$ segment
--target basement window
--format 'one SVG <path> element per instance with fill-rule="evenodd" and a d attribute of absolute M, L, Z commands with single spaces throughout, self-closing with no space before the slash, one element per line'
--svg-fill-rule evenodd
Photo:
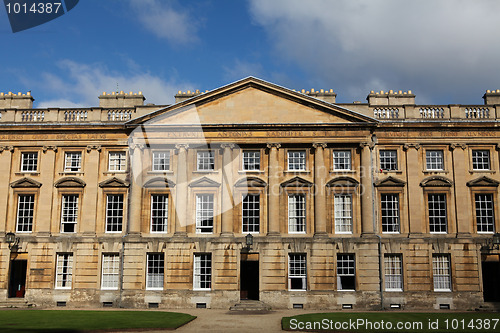
<path fill-rule="evenodd" d="M 351 304 L 342 304 L 342 309 L 353 309 L 353 305 Z"/>
<path fill-rule="evenodd" d="M 450 308 L 450 304 L 439 304 L 439 308 L 442 310 L 446 309 L 447 310 L 451 309 Z"/>
<path fill-rule="evenodd" d="M 148 303 L 148 307 L 151 308 L 159 308 L 159 303 Z"/>
<path fill-rule="evenodd" d="M 293 304 L 293 308 L 296 309 L 303 309 L 303 304 Z"/>
<path fill-rule="evenodd" d="M 56 304 L 57 307 L 64 307 L 66 306 L 66 302 L 64 301 L 58 301 Z"/>
<path fill-rule="evenodd" d="M 103 307 L 113 307 L 113 302 L 103 302 Z"/>
<path fill-rule="evenodd" d="M 196 303 L 196 308 L 207 308 L 207 307 L 206 303 Z"/>

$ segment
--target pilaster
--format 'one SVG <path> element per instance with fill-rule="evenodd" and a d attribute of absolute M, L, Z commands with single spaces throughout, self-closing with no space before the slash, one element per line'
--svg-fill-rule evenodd
<path fill-rule="evenodd" d="M 324 161 L 324 150 L 328 144 L 325 143 L 313 143 L 314 153 L 314 181 L 315 185 L 314 192 L 314 224 L 315 236 L 327 236 L 326 229 L 326 191 L 325 187 L 327 170 Z"/>
<path fill-rule="evenodd" d="M 269 184 L 268 199 L 268 235 L 272 236 L 276 236 L 280 235 L 279 214 L 279 198 L 280 194 L 279 173 L 279 161 L 278 150 L 282 145 L 278 143 L 268 143 L 267 147 L 269 150 L 268 186 Z"/>
<path fill-rule="evenodd" d="M 234 207 L 232 191 L 233 182 L 232 159 L 232 155 L 233 149 L 235 145 L 232 143 L 224 143 L 220 145 L 223 150 L 222 177 L 222 225 L 221 236 L 233 236 L 233 207 Z"/>
<path fill-rule="evenodd" d="M 175 148 L 178 150 L 177 173 L 176 188 L 175 213 L 176 211 L 175 220 L 175 236 L 184 236 L 188 233 L 186 232 L 187 220 L 187 212 L 188 190 L 188 176 L 187 153 L 189 146 L 188 144 L 176 144 Z"/>

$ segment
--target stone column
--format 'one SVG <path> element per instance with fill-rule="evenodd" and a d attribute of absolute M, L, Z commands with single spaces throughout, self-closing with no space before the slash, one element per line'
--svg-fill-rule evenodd
<path fill-rule="evenodd" d="M 367 235 L 374 233 L 373 214 L 373 209 L 374 201 L 372 188 L 373 188 L 372 178 L 371 173 L 372 173 L 371 150 L 375 147 L 367 143 L 360 143 L 361 155 L 361 168 L 360 172 L 361 182 L 361 214 L 362 230 L 362 234 Z"/>
<path fill-rule="evenodd" d="M 471 210 L 469 203 L 471 202 L 470 197 L 470 192 L 467 186 L 467 175 L 469 167 L 469 163 L 465 144 L 451 144 L 450 147 L 453 157 L 453 162 L 452 169 L 454 173 L 454 187 L 455 194 L 456 216 L 457 221 L 456 232 L 465 236 L 469 236 L 472 231 L 472 209 L 475 209 L 474 205 Z"/>
<path fill-rule="evenodd" d="M 59 232 L 60 228 L 60 218 L 57 219 L 51 224 L 53 206 L 57 204 L 53 202 L 54 186 L 55 160 L 58 147 L 48 145 L 42 147 L 42 156 L 39 156 L 40 166 L 39 171 L 41 178 L 40 182 L 43 184 L 40 189 L 38 200 L 38 214 L 35 212 L 35 223 L 33 229 L 40 236 L 48 235 L 52 232 Z"/>
<path fill-rule="evenodd" d="M 0 237 L 5 233 L 15 230 L 15 226 L 12 228 L 7 225 L 7 214 L 9 187 L 11 168 L 12 154 L 14 150 L 13 146 L 0 146 L 0 174 L 3 175 L 0 179 L 0 186 L 4 190 L 0 192 L 0 217 L 4 222 L 0 224 Z"/>
<path fill-rule="evenodd" d="M 313 146 L 315 148 L 314 157 L 314 181 L 315 185 L 314 192 L 314 217 L 315 236 L 327 236 L 326 229 L 326 192 L 325 185 L 327 172 L 324 160 L 324 150 L 328 144 L 325 143 L 314 143 Z"/>
<path fill-rule="evenodd" d="M 233 172 L 232 155 L 232 151 L 235 145 L 232 143 L 224 143 L 220 145 L 223 150 L 222 167 L 222 221 L 221 236 L 233 236 L 233 209 L 234 205 L 233 200 L 233 193 L 232 189 L 233 183 Z"/>
<path fill-rule="evenodd" d="M 186 236 L 187 214 L 188 188 L 188 171 L 187 150 L 190 146 L 187 144 L 176 144 L 175 148 L 178 150 L 177 169 L 176 191 L 175 208 L 176 213 L 175 224 L 175 236 Z"/>
<path fill-rule="evenodd" d="M 143 172 L 142 153 L 144 148 L 144 144 L 131 144 L 130 147 L 133 153 L 131 157 L 132 161 L 131 165 L 132 169 L 131 172 L 132 176 L 130 196 L 131 196 L 130 201 L 129 227 L 128 234 L 140 234 L 141 230 L 142 212 L 142 184 Z"/>
<path fill-rule="evenodd" d="M 421 213 L 425 211 L 424 202 L 424 198 L 420 184 L 420 175 L 422 167 L 419 163 L 418 151 L 421 145 L 417 144 L 405 144 L 403 148 L 406 152 L 406 169 L 408 182 L 407 186 L 408 200 L 409 205 L 408 206 L 408 229 L 404 232 L 409 232 L 411 237 L 421 237 L 423 230 L 423 222 L 425 214 Z M 403 233 L 403 227 L 401 224 L 401 233 Z M 401 212 L 402 217 L 405 212 Z"/>
<path fill-rule="evenodd" d="M 87 156 L 84 167 L 86 182 L 85 196 L 82 196 L 82 212 L 86 212 L 82 216 L 82 225 L 80 229 L 83 232 L 84 236 L 94 237 L 96 233 L 96 226 L 98 206 L 98 195 L 99 189 L 98 185 L 99 173 L 99 165 L 101 146 L 99 145 L 88 145 L 86 149 Z"/>
<path fill-rule="evenodd" d="M 279 163 L 278 150 L 282 145 L 278 143 L 268 143 L 267 147 L 269 150 L 268 177 L 268 235 L 272 236 L 276 236 L 280 235 L 279 214 L 280 207 L 279 206 L 280 193 L 279 174 Z"/>

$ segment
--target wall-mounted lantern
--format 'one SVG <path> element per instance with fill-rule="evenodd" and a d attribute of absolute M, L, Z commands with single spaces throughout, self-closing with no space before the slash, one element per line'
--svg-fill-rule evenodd
<path fill-rule="evenodd" d="M 8 244 L 9 250 L 14 251 L 14 252 L 17 251 L 17 247 L 20 239 L 14 234 L 15 233 L 10 232 L 5 235 L 5 240 Z"/>
<path fill-rule="evenodd" d="M 251 248 L 253 244 L 253 235 L 249 233 L 245 236 L 245 240 L 246 246 L 248 250 L 251 249 Z"/>

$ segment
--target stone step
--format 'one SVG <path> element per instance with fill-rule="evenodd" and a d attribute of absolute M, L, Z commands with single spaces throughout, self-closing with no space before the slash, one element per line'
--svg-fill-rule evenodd
<path fill-rule="evenodd" d="M 28 308 L 33 307 L 33 304 L 29 303 L 26 299 L 22 298 L 11 298 L 13 299 L 9 299 L 2 301 L 0 301 L 0 308 Z"/>
<path fill-rule="evenodd" d="M 230 308 L 231 311 L 270 311 L 271 307 L 265 303 L 260 301 L 250 300 L 243 300 L 231 307 Z"/>

